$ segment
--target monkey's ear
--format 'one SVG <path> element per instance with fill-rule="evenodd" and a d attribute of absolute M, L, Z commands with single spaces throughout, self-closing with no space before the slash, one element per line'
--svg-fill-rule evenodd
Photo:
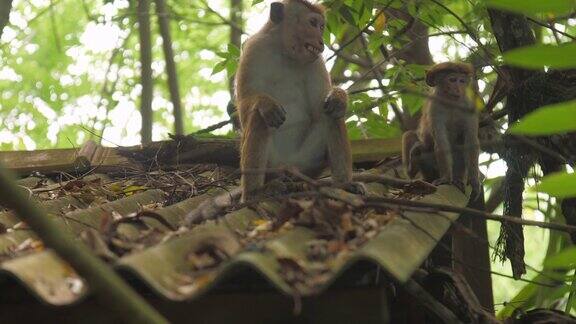
<path fill-rule="evenodd" d="M 432 69 L 433 70 L 426 71 L 426 78 L 425 80 L 427 85 L 431 87 L 435 87 L 437 85 L 438 73 Z"/>
<path fill-rule="evenodd" d="M 281 22 L 283 20 L 284 16 L 284 6 L 282 3 L 278 2 L 274 2 L 271 4 L 270 13 L 270 20 L 275 23 L 277 24 Z"/>

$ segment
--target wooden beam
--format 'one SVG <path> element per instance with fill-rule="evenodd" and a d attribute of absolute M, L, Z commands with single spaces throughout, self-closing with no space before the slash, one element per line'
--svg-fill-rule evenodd
<path fill-rule="evenodd" d="M 235 139 L 199 139 L 185 136 L 184 139 L 167 141 L 154 142 L 145 146 L 123 147 L 104 147 L 92 141 L 85 143 L 81 148 L 40 150 L 34 151 L 12 151 L 0 152 L 0 162 L 14 172 L 21 176 L 26 176 L 34 172 L 49 174 L 65 172 L 75 175 L 80 175 L 89 170 L 104 172 L 120 171 L 126 169 L 137 169 L 152 162 L 167 166 L 191 163 L 213 163 L 237 166 L 239 158 L 238 151 L 239 141 Z M 401 148 L 401 138 L 393 139 L 369 139 L 352 141 L 352 150 L 354 163 L 371 162 L 377 162 L 388 157 L 399 155 Z"/>

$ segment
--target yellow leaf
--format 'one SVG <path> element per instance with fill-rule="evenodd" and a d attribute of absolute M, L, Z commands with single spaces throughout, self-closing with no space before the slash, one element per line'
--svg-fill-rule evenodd
<path fill-rule="evenodd" d="M 253 220 L 252 223 L 255 227 L 261 226 L 265 225 L 270 222 L 269 220 L 261 219 L 255 219 L 257 220 Z"/>
<path fill-rule="evenodd" d="M 375 31 L 378 33 L 382 33 L 382 31 L 383 31 L 387 20 L 385 15 L 382 11 L 377 17 L 374 24 Z"/>
<path fill-rule="evenodd" d="M 144 191 L 148 189 L 147 187 L 143 186 L 132 185 L 127 187 L 122 191 L 127 195 L 131 195 L 139 191 Z"/>

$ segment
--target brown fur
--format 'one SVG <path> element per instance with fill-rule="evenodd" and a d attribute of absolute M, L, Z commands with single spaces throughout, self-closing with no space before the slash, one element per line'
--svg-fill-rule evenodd
<path fill-rule="evenodd" d="M 427 71 L 426 76 L 426 82 L 428 86 L 435 87 L 439 78 L 442 74 L 451 73 L 461 73 L 470 76 L 472 76 L 474 72 L 473 66 L 467 63 L 455 62 L 445 62 L 434 65 L 431 69 Z"/>
<path fill-rule="evenodd" d="M 315 4 L 309 1 L 305 0 L 289 0 L 287 1 L 291 1 L 300 3 L 304 5 L 312 11 L 320 14 L 324 15 L 326 10 L 324 6 L 320 4 Z"/>
<path fill-rule="evenodd" d="M 427 181 L 434 181 L 439 184 L 444 183 L 453 183 L 463 188 L 466 178 L 477 195 L 480 188 L 478 168 L 479 142 L 478 137 L 478 116 L 471 101 L 465 96 L 473 71 L 471 64 L 447 62 L 433 66 L 426 76 L 426 82 L 435 86 L 434 96 L 443 100 L 428 99 L 423 108 L 418 130 L 406 132 L 403 136 L 403 149 L 402 156 L 404 166 L 409 177 L 414 177 L 419 170 Z"/>
<path fill-rule="evenodd" d="M 273 10 L 288 10 L 289 6 L 305 5 L 302 11 L 296 10 L 289 11 L 303 16 L 297 19 L 298 26 L 287 26 L 289 20 L 280 18 L 276 21 L 269 20 L 263 28 L 246 42 L 243 48 L 236 77 L 236 96 L 242 129 L 241 151 L 242 189 L 242 201 L 249 200 L 266 181 L 266 169 L 282 167 L 297 167 L 299 171 L 309 176 L 317 176 L 329 163 L 334 181 L 342 183 L 350 183 L 352 176 L 352 166 L 351 151 L 344 119 L 348 99 L 345 91 L 331 86 L 330 77 L 319 55 L 314 59 L 308 59 L 310 52 L 295 52 L 293 60 L 286 56 L 295 45 L 301 46 L 303 41 L 323 46 L 321 26 L 305 25 L 314 14 L 320 14 L 319 19 L 323 17 L 324 8 L 305 0 L 284 0 L 281 7 L 276 6 Z M 284 13 L 275 11 L 275 17 L 283 17 Z M 284 33 L 301 33 L 296 36 Z"/>

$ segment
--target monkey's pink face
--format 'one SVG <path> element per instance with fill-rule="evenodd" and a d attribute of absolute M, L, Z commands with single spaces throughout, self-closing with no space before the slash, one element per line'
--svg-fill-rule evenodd
<path fill-rule="evenodd" d="M 438 85 L 440 89 L 441 94 L 446 98 L 454 100 L 458 100 L 462 99 L 466 97 L 466 92 L 468 85 L 469 87 L 470 79 L 466 74 L 458 73 L 448 73 L 439 81 Z"/>
<path fill-rule="evenodd" d="M 290 30 L 284 35 L 289 35 L 283 41 L 288 56 L 293 59 L 303 63 L 308 63 L 317 59 L 324 50 L 323 33 L 325 26 L 325 20 L 323 16 L 317 13 L 312 12 L 300 16 L 294 21 L 292 26 L 287 26 Z"/>

